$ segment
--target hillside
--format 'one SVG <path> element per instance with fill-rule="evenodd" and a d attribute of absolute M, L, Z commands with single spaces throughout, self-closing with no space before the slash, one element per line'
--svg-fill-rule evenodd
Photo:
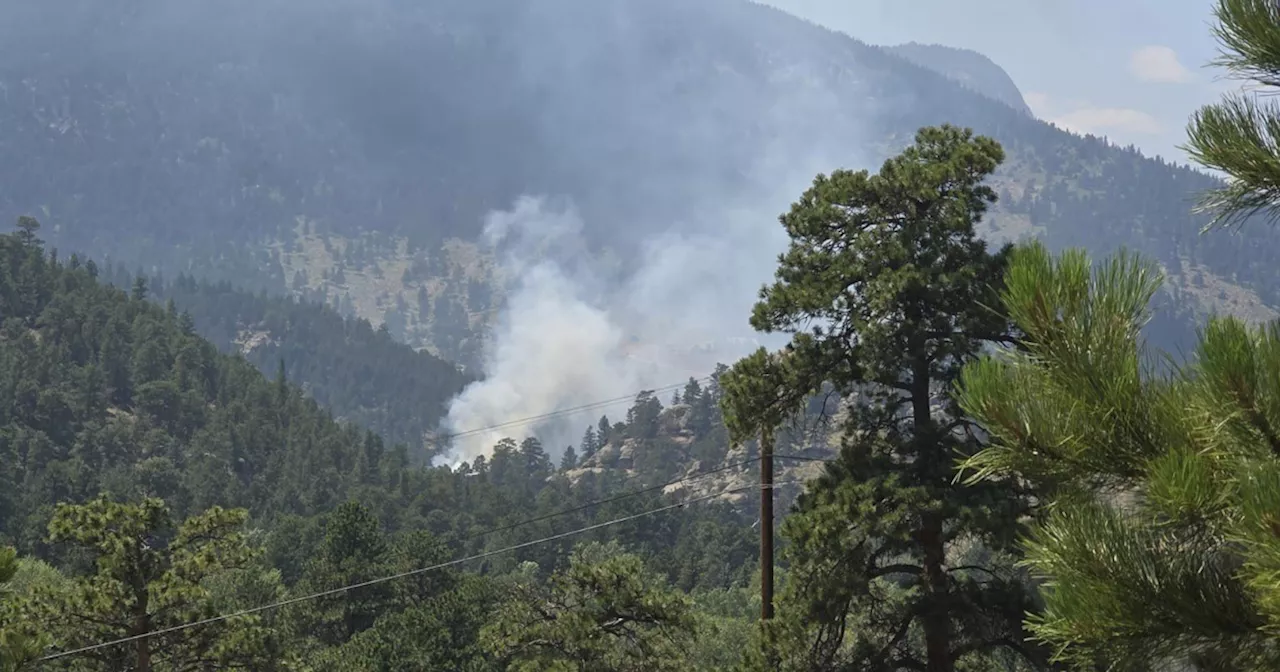
<path fill-rule="evenodd" d="M 211 284 L 181 275 L 171 283 L 157 277 L 146 280 L 150 298 L 188 314 L 195 331 L 223 352 L 241 355 L 265 375 L 274 376 L 283 362 L 286 378 L 334 414 L 337 419 L 373 430 L 391 444 L 406 444 L 414 461 L 429 459 L 437 447 L 430 437 L 437 431 L 450 399 L 472 380 L 453 365 L 427 352 L 415 351 L 394 338 L 387 328 L 374 328 L 364 319 L 342 315 L 322 304 L 280 296 L 248 293 L 226 282 Z M 101 269 L 102 278 L 127 291 L 136 278 L 119 267 Z"/>
<path fill-rule="evenodd" d="M 616 428 L 609 427 L 606 415 L 594 426 L 589 426 L 574 450 L 578 460 L 564 475 L 572 482 L 594 475 L 622 473 L 632 478 L 657 476 L 670 482 L 707 472 L 714 472 L 691 481 L 671 484 L 663 492 L 685 496 L 713 496 L 724 491 L 730 493 L 719 497 L 749 514 L 758 501 L 753 492 L 737 490 L 755 483 L 759 469 L 751 461 L 759 456 L 759 447 L 754 441 L 738 446 L 731 445 L 719 411 L 720 390 L 714 376 L 706 386 L 693 379 L 665 402 L 649 393 L 641 393 L 627 413 L 627 422 Z M 780 519 L 803 489 L 804 482 L 821 474 L 824 462 L 838 454 L 838 437 L 831 435 L 830 426 L 818 422 L 820 404 L 805 417 L 781 429 L 775 437 L 775 509 Z M 828 413 L 838 411 L 838 402 L 827 399 Z"/>
<path fill-rule="evenodd" d="M 270 381 L 242 357 L 223 354 L 198 335 L 188 313 L 167 310 L 151 301 L 145 281 L 136 283 L 129 292 L 99 282 L 100 269 L 92 262 L 44 251 L 35 221 L 25 219 L 19 232 L 0 237 L 0 469 L 0 546 L 13 544 L 25 558 L 47 562 L 42 580 L 93 573 L 92 554 L 45 540 L 56 503 L 84 503 L 99 495 L 134 503 L 145 497 L 161 497 L 178 520 L 216 506 L 247 507 L 251 514 L 251 539 L 263 559 L 219 583 L 217 609 L 256 605 L 275 597 L 335 588 L 355 580 L 419 567 L 433 558 L 460 557 L 654 509 L 670 501 L 662 492 L 644 489 L 663 478 L 661 471 L 603 474 L 571 480 L 560 475 L 537 439 L 504 442 L 489 457 L 453 470 L 410 466 L 405 445 L 388 445 L 375 434 L 334 417 L 282 375 Z M 727 502 L 664 511 L 593 534 L 559 538 L 466 567 L 470 580 L 451 574 L 401 586 L 366 619 L 342 620 L 324 605 L 272 617 L 273 639 L 325 670 L 327 655 L 354 656 L 386 629 L 446 598 L 457 601 L 441 618 L 455 630 L 449 646 L 413 639 L 416 654 L 434 660 L 423 669 L 452 668 L 441 658 L 471 650 L 494 605 L 478 594 L 439 593 L 443 586 L 483 584 L 534 562 L 544 574 L 564 566 L 575 544 L 612 539 L 638 554 L 652 573 L 682 590 L 712 590 L 744 585 L 756 561 L 749 521 Z M 116 637 L 110 629 L 77 630 L 60 611 L 50 647 Z M 365 653 L 359 669 L 376 669 L 384 654 Z M 620 435 L 639 432 L 619 422 Z M 0 608 L 12 596 L 0 591 Z"/>
<path fill-rule="evenodd" d="M 1156 257 L 1175 276 L 1170 287 L 1199 311 L 1229 309 L 1255 316 L 1272 314 L 1280 290 L 1267 262 L 1278 251 L 1276 231 L 1252 226 L 1240 235 L 1197 236 L 1204 219 L 1187 214 L 1187 205 L 1211 178 L 1044 124 L 961 83 L 900 56 L 744 0 L 592 0 L 448 2 L 237 0 L 212 7 L 194 0 L 138 0 L 110 7 L 86 0 L 55 0 L 39 3 L 5 3 L 0 11 L 0 147 L 16 160 L 0 176 L 0 218 L 28 212 L 43 218 L 51 243 L 174 277 L 182 272 L 256 289 L 318 297 L 378 324 L 388 321 L 395 336 L 474 367 L 479 359 L 476 337 L 491 316 L 492 258 L 474 249 L 487 213 L 508 208 L 522 193 L 572 197 L 593 250 L 608 246 L 634 262 L 636 245 L 669 228 L 706 233 L 735 206 L 763 231 L 812 174 L 838 166 L 872 167 L 925 124 L 966 124 L 1003 142 L 1011 155 L 999 181 L 1004 203 L 991 219 L 994 237 L 1042 235 L 1055 246 L 1079 243 L 1101 253 L 1126 245 Z M 972 76 L 994 83 L 992 71 L 973 56 Z M 937 67 L 934 47 L 911 55 Z"/>

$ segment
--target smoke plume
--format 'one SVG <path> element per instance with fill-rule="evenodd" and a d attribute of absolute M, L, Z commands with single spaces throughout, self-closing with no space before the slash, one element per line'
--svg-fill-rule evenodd
<path fill-rule="evenodd" d="M 769 281 L 788 240 L 777 219 L 821 171 L 869 167 L 867 120 L 905 101 L 870 94 L 866 80 L 833 72 L 829 54 L 787 27 L 772 11 L 742 12 L 743 25 L 726 26 L 712 19 L 712 6 L 677 1 L 576 3 L 566 0 L 582 23 L 565 22 L 561 3 L 528 5 L 515 48 L 527 86 L 543 101 L 538 133 L 560 157 L 547 171 L 588 170 L 590 187 L 560 191 L 532 185 L 505 210 L 488 214 L 484 232 L 507 282 L 506 300 L 483 357 L 483 379 L 464 390 L 452 403 L 442 431 L 458 435 L 444 461 L 455 463 L 489 453 L 499 438 L 537 435 L 555 456 L 604 414 L 619 420 L 630 402 L 481 431 L 491 427 L 700 378 L 761 346 L 780 346 L 783 337 L 755 334 L 747 321 L 760 286 Z M 701 25 L 708 31 L 704 42 L 662 35 L 657 25 Z M 745 31 L 769 41 L 758 53 L 731 60 Z M 651 15 L 665 15 L 670 21 L 655 25 Z M 608 62 L 617 69 L 601 73 L 599 64 Z"/>
<path fill-rule="evenodd" d="M 672 227 L 652 237 L 641 246 L 635 269 L 624 273 L 605 255 L 588 253 L 581 234 L 585 225 L 572 203 L 525 195 L 508 210 L 488 215 L 485 238 L 496 249 L 502 274 L 510 280 L 507 298 L 484 357 L 484 379 L 469 386 L 452 402 L 446 423 L 448 433 L 461 433 L 446 460 L 455 464 L 490 452 L 499 438 L 537 435 L 553 454 L 576 442 L 584 429 L 605 413 L 617 420 L 631 402 L 544 417 L 604 400 L 634 397 L 640 390 L 652 390 L 708 375 L 717 363 L 730 363 L 762 344 L 777 345 L 778 339 L 754 333 L 747 320 L 759 287 L 770 279 L 777 255 L 786 245 L 785 235 L 774 219 L 787 202 L 760 207 L 725 210 L 712 219 L 684 223 L 685 232 Z M 513 420 L 540 419 L 512 426 Z"/>

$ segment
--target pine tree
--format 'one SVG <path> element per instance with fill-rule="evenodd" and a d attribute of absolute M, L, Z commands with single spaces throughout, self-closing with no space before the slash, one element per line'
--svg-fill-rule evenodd
<path fill-rule="evenodd" d="M 40 653 L 40 645 L 46 634 L 23 626 L 21 622 L 24 616 L 18 600 L 8 592 L 6 584 L 13 579 L 19 568 L 16 550 L 10 547 L 0 547 L 0 672 L 17 672 L 36 659 Z"/>
<path fill-rule="evenodd" d="M 598 448 L 602 448 L 607 445 L 612 437 L 612 426 L 606 415 L 602 415 L 598 423 L 597 438 L 597 444 Z"/>
<path fill-rule="evenodd" d="M 879 173 L 840 171 L 818 178 L 780 221 L 791 238 L 772 285 L 763 289 L 750 319 L 757 331 L 793 334 L 782 357 L 759 351 L 719 377 L 726 422 L 738 442 L 769 430 L 830 383 L 849 406 L 840 457 L 803 495 L 781 531 L 788 540 L 788 576 L 767 656 L 779 658 L 786 668 L 949 671 L 1008 653 L 1035 661 L 1040 656 L 1023 643 L 1019 621 L 1030 600 L 1008 557 L 1027 501 L 1002 483 L 963 488 L 954 482 L 954 458 L 979 448 L 959 410 L 945 399 L 946 388 L 984 344 L 1007 336 L 1007 322 L 992 310 L 1007 253 L 991 254 L 973 230 L 996 196 L 984 182 L 1004 158 L 997 142 L 952 126 L 921 129 L 911 147 L 884 163 Z"/>
<path fill-rule="evenodd" d="M 227 570 L 245 566 L 255 554 L 240 529 L 248 514 L 243 510 L 213 509 L 188 519 L 174 530 L 167 507 L 157 499 L 146 499 L 137 504 L 119 504 L 102 497 L 83 505 L 58 504 L 49 526 L 51 543 L 68 542 L 89 553 L 96 561 L 96 574 L 76 580 L 71 590 L 36 593 L 24 607 L 28 627 L 51 636 L 58 650 L 68 650 L 137 635 L 155 634 L 101 650 L 86 651 L 70 657 L 91 669 L 127 669 L 145 672 L 154 669 L 192 669 L 212 667 L 273 667 L 268 645 L 270 634 L 255 616 L 238 617 L 192 629 L 162 632 L 168 628 L 216 615 L 205 580 Z"/>
<path fill-rule="evenodd" d="M 99 356 L 111 401 L 119 405 L 126 405 L 130 402 L 132 393 L 131 368 L 132 346 L 130 342 L 130 329 L 119 314 L 113 314 L 106 324 L 100 348 Z"/>
<path fill-rule="evenodd" d="M 592 670 L 629 672 L 691 669 L 684 657 L 692 640 L 700 634 L 690 599 L 667 586 L 665 581 L 648 570 L 640 557 L 622 552 L 616 542 L 607 545 L 591 544 L 578 548 L 571 556 L 568 567 L 554 574 L 544 585 L 528 573 L 513 577 L 509 598 L 482 632 L 483 641 L 505 670 Z"/>
<path fill-rule="evenodd" d="M 31 216 L 19 216 L 17 223 L 17 230 L 16 235 L 17 239 L 22 246 L 28 248 L 42 247 L 42 243 L 37 234 L 40 228 L 40 222 Z"/>
<path fill-rule="evenodd" d="M 686 403 L 692 405 L 702 396 L 702 389 L 697 379 L 691 377 L 685 387 L 683 393 L 683 398 Z"/>
<path fill-rule="evenodd" d="M 519 451 L 526 473 L 531 477 L 544 477 L 552 471 L 550 458 L 546 453 L 540 441 L 535 437 L 528 437 L 520 443 Z"/>
<path fill-rule="evenodd" d="M 1280 544 L 1275 531 L 1280 502 L 1280 352 L 1280 322 L 1256 330 L 1232 318 L 1211 320 L 1188 362 L 1165 374 L 1145 366 L 1139 330 L 1150 316 L 1150 300 L 1163 282 L 1155 266 L 1124 254 L 1091 272 L 1092 262 L 1078 249 L 1054 259 L 1038 244 L 1017 252 L 1009 268 L 1003 302 L 1025 337 L 1025 351 L 1004 352 L 969 365 L 961 380 L 960 401 L 993 438 L 993 444 L 967 461 L 973 479 L 1028 482 L 1051 505 L 1028 543 L 1027 562 L 1048 584 L 1045 612 L 1028 623 L 1033 631 L 1078 666 L 1104 662 L 1118 669 L 1160 670 L 1190 663 L 1200 670 L 1273 670 L 1280 666 Z"/>
<path fill-rule="evenodd" d="M 577 454 L 573 446 L 568 446 L 562 456 L 560 464 L 560 471 L 567 471 L 577 467 L 578 458 Z"/>
<path fill-rule="evenodd" d="M 304 591 L 317 592 L 372 579 L 388 572 L 388 546 L 377 519 L 368 509 L 356 502 L 347 502 L 340 505 L 327 517 L 325 537 L 317 555 L 308 563 L 300 585 Z M 341 594 L 322 598 L 312 605 L 298 608 L 299 616 L 307 632 L 320 641 L 332 645 L 347 641 L 354 635 L 371 627 L 376 619 L 394 599 L 394 586 L 379 583 L 345 595 Z"/>
<path fill-rule="evenodd" d="M 595 428 L 589 426 L 585 431 L 580 445 L 582 454 L 582 459 L 585 460 L 594 454 L 598 449 L 597 439 L 595 431 Z"/>
<path fill-rule="evenodd" d="M 1188 141 L 1184 148 L 1193 160 L 1208 168 L 1220 171 L 1229 177 L 1226 185 L 1208 193 L 1202 204 L 1215 214 L 1215 224 L 1239 223 L 1256 213 L 1264 213 L 1273 220 L 1280 216 L 1280 157 L 1274 149 L 1280 142 L 1280 105 L 1261 98 L 1264 93 L 1243 90 L 1228 93 L 1217 103 L 1204 106 L 1192 116 L 1188 128 Z M 1280 85 L 1280 6 L 1270 0 L 1218 0 L 1214 12 L 1217 24 L 1212 30 L 1222 49 L 1214 64 L 1226 68 L 1230 77 L 1269 88 Z"/>
<path fill-rule="evenodd" d="M 135 277 L 131 293 L 132 298 L 136 301 L 141 301 L 146 299 L 148 295 L 148 288 L 146 279 L 143 275 L 139 274 Z"/>

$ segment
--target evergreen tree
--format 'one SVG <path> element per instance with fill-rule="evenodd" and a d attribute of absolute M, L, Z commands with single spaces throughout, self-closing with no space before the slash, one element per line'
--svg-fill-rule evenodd
<path fill-rule="evenodd" d="M 148 288 L 146 278 L 141 274 L 139 274 L 135 277 L 132 289 L 131 296 L 135 301 L 141 301 L 146 299 L 148 295 Z"/>
<path fill-rule="evenodd" d="M 10 547 L 0 547 L 0 672 L 16 672 L 38 657 L 40 653 L 39 643 L 45 633 L 33 632 L 31 628 L 22 626 L 21 621 L 25 615 L 19 607 L 18 601 L 8 590 L 7 584 L 12 580 L 19 568 L 16 550 Z"/>
<path fill-rule="evenodd" d="M 702 396 L 702 389 L 697 379 L 691 377 L 686 384 L 683 393 L 683 398 L 685 402 L 691 405 Z"/>
<path fill-rule="evenodd" d="M 597 440 L 598 447 L 601 448 L 608 444 L 612 436 L 612 426 L 606 415 L 602 415 L 598 423 Z"/>
<path fill-rule="evenodd" d="M 307 593 L 318 592 L 365 581 L 388 573 L 388 547 L 377 520 L 365 507 L 355 502 L 348 502 L 341 505 L 327 517 L 325 536 L 318 553 L 307 566 L 298 589 Z M 371 627 L 377 617 L 394 599 L 393 585 L 384 583 L 341 594 L 325 597 L 298 608 L 297 621 L 306 633 L 327 645 L 337 645 L 347 641 L 354 635 Z"/>
<path fill-rule="evenodd" d="M 523 467 L 530 478 L 546 477 L 552 471 L 550 458 L 546 453 L 540 441 L 535 437 L 530 436 L 523 440 L 520 445 L 519 450 L 523 463 Z"/>
<path fill-rule="evenodd" d="M 705 437 L 710 433 L 717 414 L 716 401 L 708 390 L 704 390 L 696 379 L 690 378 L 684 389 L 684 402 L 690 406 L 690 429 L 698 439 Z"/>
<path fill-rule="evenodd" d="M 695 635 L 696 622 L 690 601 L 647 570 L 638 556 L 622 553 L 616 542 L 609 545 L 591 544 L 575 551 L 566 570 L 555 573 L 545 585 L 539 582 L 529 573 L 516 577 L 508 600 L 482 633 L 488 648 L 509 670 L 628 671 L 690 670 L 682 655 Z"/>
<path fill-rule="evenodd" d="M 945 399 L 946 387 L 985 343 L 1007 337 L 1007 322 L 992 310 L 1007 253 L 991 254 L 973 230 L 996 196 L 984 181 L 1004 159 L 997 142 L 956 127 L 921 128 L 912 146 L 884 163 L 879 173 L 840 171 L 818 178 L 780 221 L 791 238 L 772 285 L 763 289 L 750 319 L 757 331 L 793 334 L 784 356 L 752 355 L 715 380 L 713 390 L 723 389 L 726 420 L 738 441 L 774 427 L 829 383 L 844 397 L 848 410 L 840 457 L 804 494 L 782 528 L 787 544 L 788 577 L 766 657 L 778 657 L 787 668 L 949 671 L 1008 653 L 1036 661 L 1039 656 L 1023 643 L 1019 621 L 1031 602 L 1008 556 L 1027 502 L 1004 483 L 965 488 L 954 483 L 953 459 L 979 448 L 962 413 Z"/>
<path fill-rule="evenodd" d="M 27 248 L 31 248 L 43 245 L 37 234 L 40 228 L 40 222 L 31 216 L 19 216 L 17 223 L 17 227 L 16 238 L 20 245 Z"/>
<path fill-rule="evenodd" d="M 154 634 L 108 648 L 73 654 L 80 669 L 149 671 L 273 665 L 267 649 L 270 635 L 255 616 L 237 617 L 200 627 L 166 632 L 167 628 L 217 615 L 205 581 L 222 572 L 245 566 L 255 554 L 240 528 L 247 516 L 246 511 L 214 509 L 190 518 L 174 530 L 167 507 L 158 499 L 147 499 L 137 504 L 119 504 L 102 497 L 83 505 L 58 504 L 49 525 L 50 543 L 69 542 L 91 554 L 97 564 L 95 574 L 77 579 L 68 591 L 38 591 L 24 607 L 28 628 L 51 635 L 58 650 L 74 649 L 127 637 Z"/>
<path fill-rule="evenodd" d="M 582 455 L 581 455 L 583 461 L 592 456 L 598 449 L 597 439 L 595 431 L 595 428 L 589 426 L 585 431 L 580 444 Z"/>
<path fill-rule="evenodd" d="M 652 439 L 656 437 L 658 430 L 658 422 L 662 409 L 661 403 L 651 391 L 642 391 L 638 395 L 633 405 L 628 409 L 626 423 L 628 437 L 636 439 Z"/>
<path fill-rule="evenodd" d="M 1280 105 L 1258 98 L 1263 95 L 1253 90 L 1226 93 L 1220 102 L 1203 107 L 1193 115 L 1188 127 L 1188 141 L 1185 148 L 1192 159 L 1204 166 L 1224 173 L 1230 178 L 1226 184 L 1209 192 L 1202 203 L 1216 215 L 1215 223 L 1237 223 L 1254 214 L 1262 212 L 1275 219 L 1280 212 L 1280 156 L 1275 149 L 1280 143 Z M 1213 30 L 1223 50 L 1214 64 L 1224 67 L 1233 78 L 1268 87 L 1280 86 L 1280 7 L 1269 0 L 1218 0 L 1214 12 L 1217 22 Z"/>
<path fill-rule="evenodd" d="M 389 614 L 379 619 L 373 628 L 358 634 L 343 646 L 321 652 L 315 670 L 349 670 L 355 672 L 381 672 L 395 670 L 458 670 L 464 672 L 496 672 L 502 668 L 488 657 L 479 640 L 480 629 L 491 615 L 498 592 L 488 581 L 475 577 L 456 590 L 433 595 L 403 612 Z"/>
<path fill-rule="evenodd" d="M 576 467 L 578 462 L 578 456 L 573 446 L 568 446 L 564 452 L 561 459 L 560 466 L 560 471 L 567 471 Z"/>
<path fill-rule="evenodd" d="M 993 438 L 993 444 L 967 461 L 974 480 L 1026 482 L 1050 505 L 1028 544 L 1027 563 L 1047 584 L 1044 613 L 1029 620 L 1031 630 L 1076 665 L 1109 664 L 1117 669 L 1162 670 L 1191 663 L 1198 670 L 1272 670 L 1280 664 L 1280 545 L 1276 533 L 1276 512 L 1280 510 L 1280 363 L 1280 322 L 1255 330 L 1232 318 L 1210 320 L 1190 361 L 1167 373 L 1145 366 L 1139 331 L 1150 315 L 1150 300 L 1163 282 L 1154 265 L 1123 254 L 1094 270 L 1084 253 L 1075 249 L 1054 260 L 1039 244 L 1017 251 L 1008 271 L 1003 303 L 1026 337 L 1021 351 L 1002 352 L 969 365 L 962 376 L 960 401 Z"/>

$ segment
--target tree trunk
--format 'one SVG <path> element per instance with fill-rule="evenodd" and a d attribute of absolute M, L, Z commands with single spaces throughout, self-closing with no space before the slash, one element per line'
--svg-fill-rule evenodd
<path fill-rule="evenodd" d="M 136 640 L 137 672 L 150 672 L 151 666 L 149 646 L 149 642 L 147 638 L 141 638 Z"/>
<path fill-rule="evenodd" d="M 149 610 L 149 596 L 146 580 L 139 570 L 131 576 L 130 584 L 135 601 L 132 611 L 132 622 L 128 636 L 137 637 L 133 642 L 133 647 L 135 651 L 135 672 L 151 672 L 150 645 L 150 638 L 145 636 L 151 629 Z M 145 541 L 140 541 L 140 545 L 145 545 Z"/>
<path fill-rule="evenodd" d="M 945 548 L 943 540 L 943 522 L 938 514 L 926 513 L 916 537 L 922 554 L 922 567 L 924 571 L 924 612 L 921 619 L 926 651 L 926 668 L 928 672 L 952 672 L 954 667 L 951 655 L 951 620 L 947 610 L 948 578 L 945 571 Z M 921 363 L 913 367 L 912 394 L 913 425 L 919 446 L 916 456 L 917 460 L 945 459 L 945 456 L 931 454 L 924 444 L 934 440 L 930 388 L 930 378 L 927 363 Z"/>
<path fill-rule="evenodd" d="M 773 503 L 774 494 L 773 487 L 773 428 L 769 427 L 761 431 L 760 446 L 761 451 L 760 468 L 761 496 L 760 507 L 760 531 L 761 611 L 761 621 L 772 619 L 774 614 L 773 596 L 774 592 Z"/>
<path fill-rule="evenodd" d="M 951 620 L 946 608 L 948 587 L 945 569 L 945 553 L 942 538 L 942 521 L 937 515 L 927 515 L 919 535 L 919 541 L 922 547 L 925 585 L 925 611 L 922 618 L 928 672 L 953 672 L 953 663 L 951 656 Z"/>
<path fill-rule="evenodd" d="M 140 672 L 151 672 L 150 641 L 148 637 L 142 636 L 134 640 L 134 645 L 136 662 L 135 671 Z M 149 618 L 146 612 L 146 602 L 144 598 L 137 611 L 132 629 L 131 636 L 137 636 L 144 635 L 150 632 Z"/>

